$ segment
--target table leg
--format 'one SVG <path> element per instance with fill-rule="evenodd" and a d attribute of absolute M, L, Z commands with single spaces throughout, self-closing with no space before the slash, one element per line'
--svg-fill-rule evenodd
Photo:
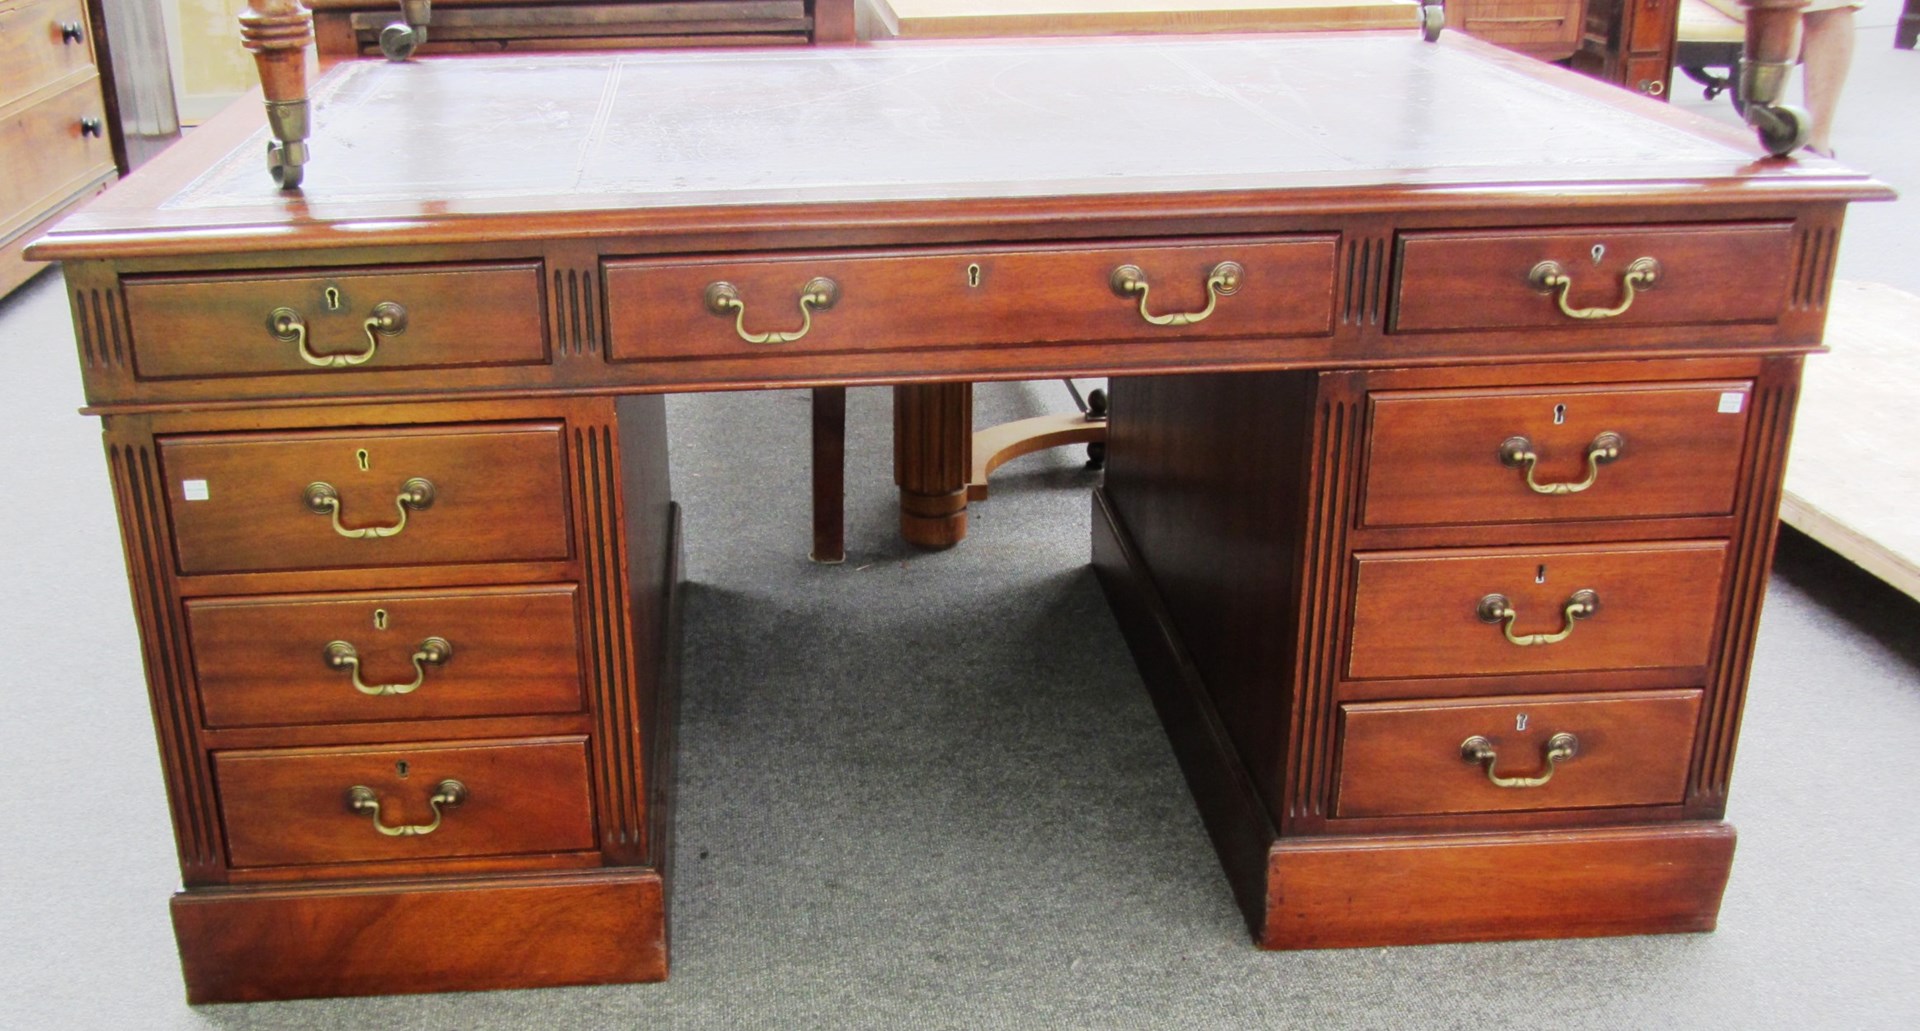
<path fill-rule="evenodd" d="M 820 387 L 812 390 L 812 482 L 813 528 L 812 560 L 821 563 L 840 563 L 845 559 L 844 481 L 845 461 L 846 388 L 842 387 Z"/>
<path fill-rule="evenodd" d="M 901 536 L 914 545 L 935 550 L 950 547 L 966 537 L 967 482 L 971 465 L 972 383 L 945 383 L 895 386 L 894 429 L 895 479 L 900 490 Z"/>

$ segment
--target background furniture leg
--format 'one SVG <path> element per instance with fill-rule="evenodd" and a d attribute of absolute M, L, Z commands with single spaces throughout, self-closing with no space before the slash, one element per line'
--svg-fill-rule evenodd
<path fill-rule="evenodd" d="M 967 481 L 971 465 L 971 429 L 972 383 L 896 385 L 894 400 L 895 481 L 900 490 L 902 537 L 916 546 L 935 550 L 950 547 L 966 537 Z"/>
<path fill-rule="evenodd" d="M 811 558 L 814 562 L 831 564 L 843 562 L 845 557 L 844 481 L 845 463 L 846 388 L 842 387 L 819 387 L 812 390 L 812 476 L 813 538 Z"/>

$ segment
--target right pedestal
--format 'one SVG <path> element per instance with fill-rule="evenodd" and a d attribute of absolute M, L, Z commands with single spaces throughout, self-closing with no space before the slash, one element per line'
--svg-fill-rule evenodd
<path fill-rule="evenodd" d="M 1777 512 L 1780 474 L 1800 365 L 1794 356 L 1115 379 L 1106 484 L 1095 500 L 1093 559 L 1256 939 L 1270 949 L 1711 930 L 1729 873 L 1735 834 L 1721 819 Z"/>

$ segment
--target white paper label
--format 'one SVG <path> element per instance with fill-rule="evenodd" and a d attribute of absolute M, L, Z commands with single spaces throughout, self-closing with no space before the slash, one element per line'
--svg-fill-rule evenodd
<path fill-rule="evenodd" d="M 1722 414 L 1737 414 L 1743 410 L 1744 402 L 1746 396 L 1744 392 L 1723 392 L 1719 397 L 1718 412 Z"/>
<path fill-rule="evenodd" d="M 183 495 L 185 501 L 204 501 L 209 499 L 208 482 L 203 479 L 191 479 L 182 481 Z"/>

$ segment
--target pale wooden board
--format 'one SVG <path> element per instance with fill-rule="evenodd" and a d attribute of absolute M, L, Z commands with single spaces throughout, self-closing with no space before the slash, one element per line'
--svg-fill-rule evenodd
<path fill-rule="evenodd" d="M 1730 16 L 1709 0 L 1682 0 L 1680 9 L 1676 39 L 1681 42 L 1743 42 L 1745 29 L 1743 20 L 1737 16 Z"/>
<path fill-rule="evenodd" d="M 1785 521 L 1910 596 L 1920 599 L 1920 451 L 1913 447 L 1914 416 L 1920 407 L 1920 297 L 1880 284 L 1841 281 L 1835 284 L 1825 338 L 1832 352 L 1807 359 L 1793 442 L 1789 455 L 1781 517 Z"/>
<path fill-rule="evenodd" d="M 1398 27 L 1413 32 L 1419 23 L 1419 0 L 860 0 L 859 20 L 864 38 L 941 38 L 1195 32 L 1312 31 Z"/>

